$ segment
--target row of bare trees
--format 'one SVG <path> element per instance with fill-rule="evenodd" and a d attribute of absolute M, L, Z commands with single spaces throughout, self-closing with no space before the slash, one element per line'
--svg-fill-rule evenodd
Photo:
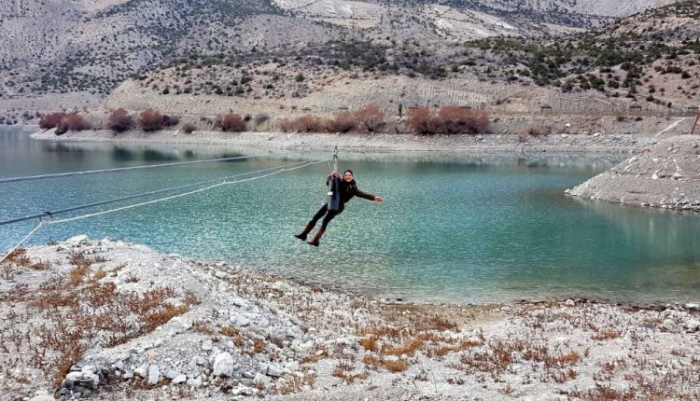
<path fill-rule="evenodd" d="M 420 135 L 454 135 L 465 134 L 474 135 L 487 132 L 490 123 L 488 115 L 484 111 L 470 109 L 457 106 L 445 106 L 436 111 L 426 108 L 413 108 L 409 110 L 406 126 L 414 133 Z M 306 115 L 293 119 L 284 119 L 279 122 L 279 128 L 285 132 L 318 132 L 345 133 L 353 131 L 358 132 L 376 132 L 386 125 L 388 121 L 385 114 L 375 105 L 370 105 L 353 112 L 340 113 L 333 118 L 327 118 L 310 115 Z"/>
<path fill-rule="evenodd" d="M 352 131 L 359 132 L 375 132 L 381 129 L 387 123 L 386 114 L 379 109 L 376 105 L 369 105 L 352 112 L 347 111 L 339 114 L 332 118 L 321 117 L 308 114 L 294 119 L 284 119 L 279 121 L 279 128 L 284 132 L 318 132 L 347 133 Z"/>
<path fill-rule="evenodd" d="M 445 106 L 435 111 L 428 108 L 413 108 L 409 110 L 405 126 L 417 135 L 449 135 L 468 134 L 472 135 L 487 132 L 489 124 L 489 117 L 485 112 L 457 106 Z M 342 112 L 330 118 L 307 114 L 297 118 L 278 120 L 278 127 L 284 132 L 295 132 L 310 133 L 314 132 L 345 133 L 351 132 L 370 133 L 381 131 L 389 122 L 385 113 L 375 105 L 368 105 L 357 110 Z M 146 132 L 153 132 L 179 125 L 179 119 L 149 108 L 135 117 L 131 115 L 124 109 L 117 109 L 110 113 L 106 127 L 117 134 L 137 127 Z M 80 131 L 93 128 L 84 118 L 76 113 L 52 113 L 43 117 L 39 123 L 42 129 L 56 128 L 56 134 L 60 135 L 68 131 Z M 251 117 L 232 113 L 227 113 L 217 117 L 213 124 L 213 128 L 228 132 L 244 132 L 248 130 Z M 194 124 L 187 123 L 182 126 L 183 133 L 192 133 L 196 128 Z M 255 119 L 255 123 L 267 121 L 269 117 L 262 114 Z"/>
<path fill-rule="evenodd" d="M 93 127 L 84 118 L 84 117 L 76 113 L 66 113 L 59 112 L 48 114 L 40 119 L 39 126 L 43 129 L 47 129 L 56 128 L 55 135 L 61 135 L 69 131 L 80 131 L 90 129 Z"/>
<path fill-rule="evenodd" d="M 486 132 L 489 125 L 489 117 L 485 112 L 478 110 L 473 110 L 457 106 L 444 106 L 436 112 L 432 111 L 428 108 L 415 108 L 409 110 L 407 123 L 414 133 L 421 135 L 450 135 L 467 134 L 474 135 Z"/>

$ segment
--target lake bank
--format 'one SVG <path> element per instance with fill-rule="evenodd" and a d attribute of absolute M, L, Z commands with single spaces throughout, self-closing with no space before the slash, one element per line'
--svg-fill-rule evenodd
<path fill-rule="evenodd" d="M 639 153 L 665 138 L 688 133 L 693 119 L 679 118 L 646 117 L 642 119 L 583 116 L 557 116 L 532 118 L 522 116 L 494 119 L 489 129 L 490 133 L 481 135 L 421 136 L 408 133 L 344 134 L 260 132 L 230 133 L 212 130 L 204 125 L 189 135 L 177 130 L 147 133 L 137 130 L 116 134 L 106 130 L 71 132 L 56 137 L 51 130 L 35 133 L 33 137 L 40 140 L 117 142 L 124 143 L 206 144 L 274 150 L 297 150 L 330 151 L 337 145 L 343 152 L 401 152 L 422 151 L 449 152 L 469 154 L 514 153 L 526 154 L 537 153 L 573 153 L 610 154 Z"/>
<path fill-rule="evenodd" d="M 162 131 L 148 134 L 134 131 L 115 135 L 108 131 L 95 131 L 69 132 L 60 136 L 53 135 L 53 129 L 33 134 L 32 139 L 54 141 L 82 141 L 134 143 L 191 144 L 226 145 L 242 148 L 273 150 L 308 151 L 332 151 L 336 145 L 343 152 L 448 152 L 468 154 L 491 154 L 514 153 L 522 154 L 541 153 L 586 153 L 609 154 L 636 153 L 643 151 L 656 140 L 645 136 L 625 135 L 586 135 L 564 134 L 522 138 L 518 135 L 508 134 L 468 136 L 437 136 L 393 135 L 387 134 L 365 135 L 354 134 L 280 133 L 249 132 L 241 133 L 226 133 L 215 131 L 198 131 L 190 135 L 175 131 Z"/>
<path fill-rule="evenodd" d="M 631 158 L 622 163 L 574 188 L 568 192 L 570 195 L 592 200 L 599 200 L 637 206 L 686 211 L 700 211 L 700 136 L 685 135 L 663 140 L 648 152 Z"/>
<path fill-rule="evenodd" d="M 307 285 L 222 262 L 201 262 L 173 254 L 160 254 L 144 246 L 112 240 L 91 241 L 85 237 L 74 237 L 64 242 L 29 248 L 4 263 L 0 289 L 3 319 L 0 323 L 8 352 L 1 354 L 5 365 L 14 357 L 14 369 L 3 372 L 6 393 L 29 397 L 54 392 L 54 377 L 67 394 L 86 393 L 99 400 L 123 397 L 142 400 L 175 397 L 182 399 L 241 399 L 255 395 L 274 400 L 371 399 L 444 400 L 464 399 L 464 389 L 469 389 L 471 397 L 487 400 L 544 398 L 600 399 L 604 393 L 632 399 L 698 397 L 694 382 L 700 372 L 697 304 L 647 306 L 601 304 L 582 300 L 473 305 L 455 304 L 409 304 L 383 301 Z M 79 341 L 58 325 L 58 316 L 79 328 L 89 346 L 72 362 L 65 361 L 61 342 Z M 40 327 L 51 328 L 59 342 L 42 342 L 47 333 Z M 15 334 L 30 327 L 35 334 L 26 339 Z M 48 348 L 40 361 L 31 355 L 41 355 L 43 346 Z M 125 316 L 132 316 L 130 325 L 123 325 Z M 100 316 L 109 317 L 109 324 L 101 323 Z M 64 381 L 70 365 L 76 367 Z"/>

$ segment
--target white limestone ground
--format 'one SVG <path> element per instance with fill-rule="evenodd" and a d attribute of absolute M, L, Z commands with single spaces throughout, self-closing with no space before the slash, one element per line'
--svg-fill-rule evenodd
<path fill-rule="evenodd" d="M 686 135 L 665 139 L 648 152 L 634 156 L 605 172 L 568 191 L 569 194 L 586 199 L 597 200 L 647 207 L 678 210 L 700 211 L 700 135 Z"/>
<path fill-rule="evenodd" d="M 696 384 L 700 370 L 699 313 L 697 304 L 642 307 L 609 305 L 577 300 L 563 302 L 468 306 L 395 304 L 317 288 L 223 263 L 202 263 L 177 255 L 160 254 L 144 246 L 106 239 L 92 242 L 82 235 L 57 244 L 33 247 L 15 254 L 0 267 L 0 383 L 0 400 L 46 400 L 54 391 L 66 398 L 84 395 L 96 400 L 239 399 L 256 396 L 273 400 L 500 400 L 506 398 L 527 400 L 608 399 L 696 399 L 700 394 Z"/>

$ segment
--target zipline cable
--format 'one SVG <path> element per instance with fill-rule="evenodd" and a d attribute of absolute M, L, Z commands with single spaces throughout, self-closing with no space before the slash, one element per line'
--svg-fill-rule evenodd
<path fill-rule="evenodd" d="M 5 254 L 0 260 L 0 264 L 8 257 L 18 248 L 26 241 L 40 228 L 44 225 L 44 221 L 40 221 L 25 237 Z"/>
<path fill-rule="evenodd" d="M 125 201 L 158 194 L 197 186 L 232 178 L 274 170 L 298 164 L 307 163 L 306 161 L 301 161 L 284 165 L 261 170 L 208 180 L 190 184 L 153 191 L 146 193 L 140 194 L 114 199 L 86 204 L 53 211 L 48 211 L 2 221 L 0 221 L 0 226 L 43 217 L 51 217 L 55 215 L 61 214 L 74 211 Z"/>
<path fill-rule="evenodd" d="M 72 176 L 97 174 L 117 172 L 141 170 L 184 165 L 229 161 L 263 157 L 275 156 L 300 153 L 304 153 L 308 151 L 298 151 L 294 152 L 285 152 L 260 155 L 228 157 L 212 159 L 198 160 L 181 162 L 167 163 L 119 168 L 81 171 L 40 175 L 15 177 L 0 179 L 0 184 L 46 179 Z"/>
<path fill-rule="evenodd" d="M 278 170 L 264 175 L 233 181 L 226 181 L 203 188 L 184 193 L 148 201 L 108 210 L 57 220 L 53 220 L 43 223 L 47 226 L 78 220 L 89 218 L 134 208 L 162 202 L 202 192 L 225 185 L 242 183 L 268 177 L 277 174 L 303 168 L 324 161 L 316 161 L 314 162 L 308 162 L 305 164 L 300 166 Z"/>
<path fill-rule="evenodd" d="M 225 185 L 252 181 L 281 173 L 295 170 L 307 167 L 313 165 L 325 162 L 326 159 L 309 162 L 301 162 L 305 164 L 300 166 L 284 168 L 279 169 L 286 166 L 277 166 L 277 170 L 264 175 L 233 181 L 228 181 L 224 178 L 223 182 L 185 193 L 170 196 L 140 203 L 94 213 L 67 218 L 59 220 L 42 221 L 41 218 L 46 216 L 41 214 L 39 223 L 16 245 L 6 254 L 0 260 L 0 264 L 19 247 L 33 235 L 43 226 L 54 225 L 94 217 L 106 214 L 138 207 L 170 200 L 194 194 Z M 257 172 L 268 171 L 271 169 L 265 169 Z M 287 165 L 299 164 L 299 162 Z"/>

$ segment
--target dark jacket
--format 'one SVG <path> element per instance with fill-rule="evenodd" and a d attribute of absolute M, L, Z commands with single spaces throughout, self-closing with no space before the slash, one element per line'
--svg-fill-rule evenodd
<path fill-rule="evenodd" d="M 341 203 L 344 204 L 355 196 L 369 200 L 375 201 L 375 195 L 370 194 L 362 191 L 358 188 L 355 180 L 348 182 L 344 181 L 341 177 L 340 182 L 340 191 Z M 327 181 L 327 185 L 331 184 L 330 183 L 330 176 Z"/>
<path fill-rule="evenodd" d="M 355 196 L 369 200 L 375 201 L 375 195 L 370 194 L 362 191 L 358 189 L 356 182 L 354 180 L 348 183 L 341 179 L 340 187 L 341 199 L 342 203 L 346 203 Z"/>

